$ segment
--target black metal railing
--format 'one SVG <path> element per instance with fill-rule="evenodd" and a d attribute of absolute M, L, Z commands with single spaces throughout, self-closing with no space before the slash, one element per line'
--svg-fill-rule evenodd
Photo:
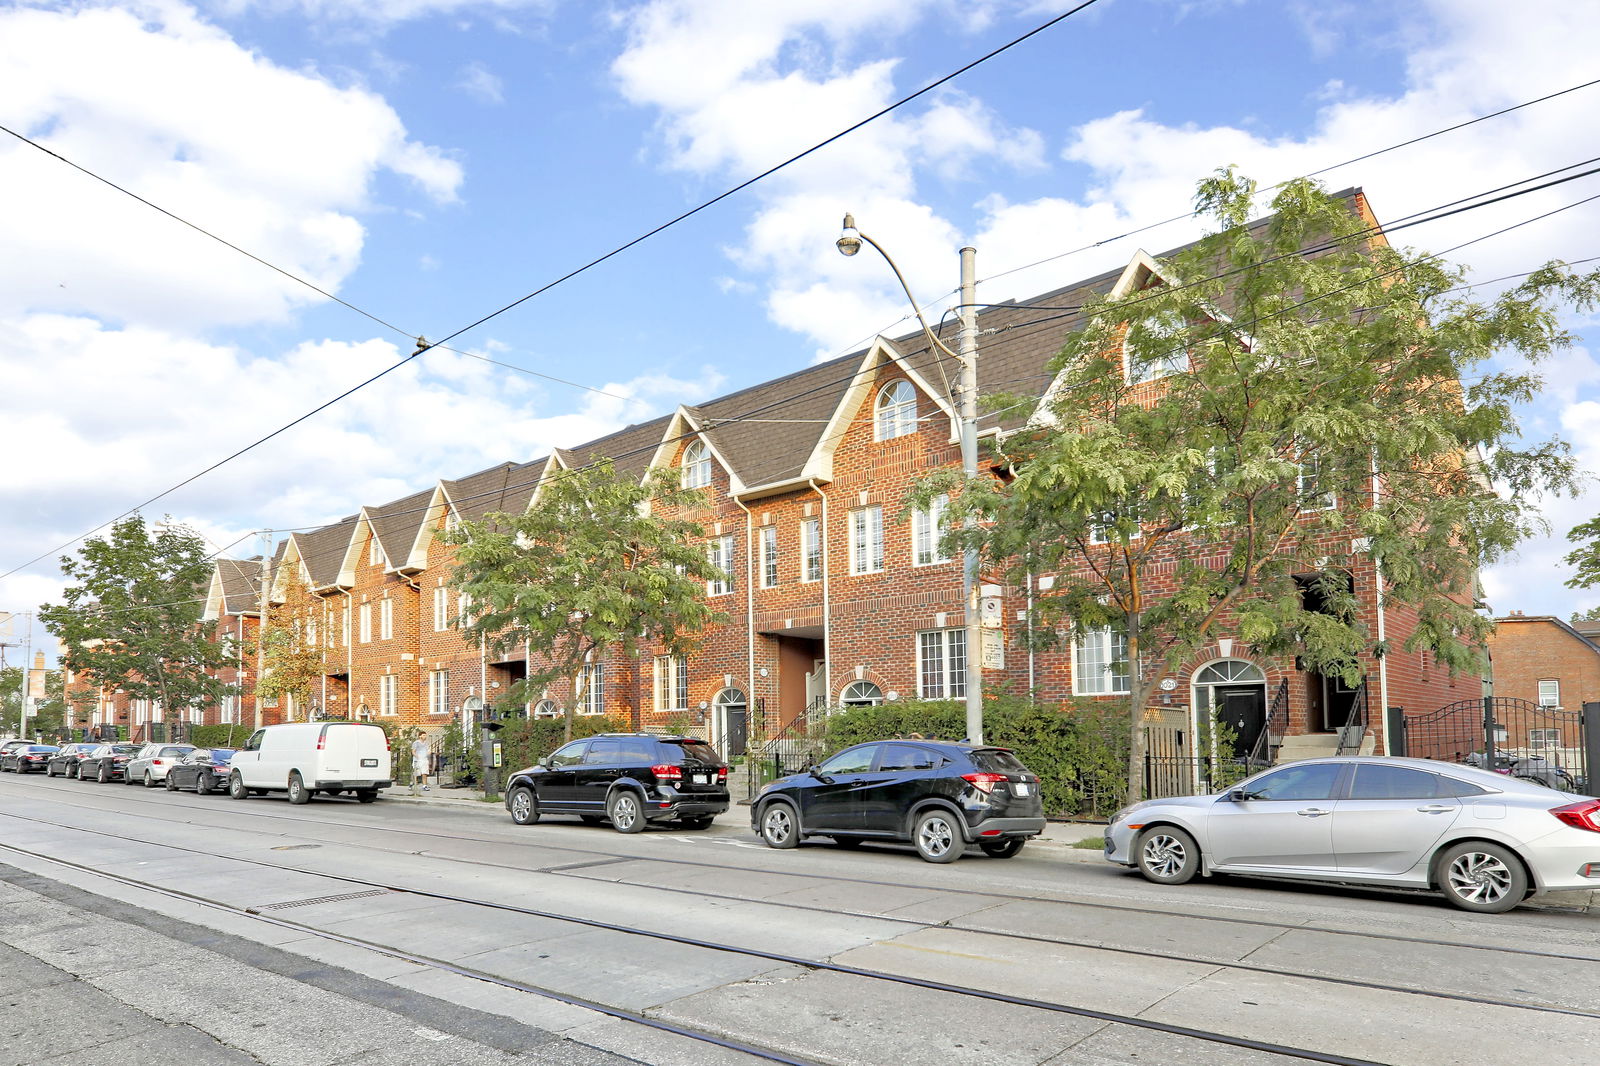
<path fill-rule="evenodd" d="M 822 734 L 830 708 L 824 698 L 818 697 L 798 715 L 775 734 L 761 747 L 760 764 L 764 771 L 769 770 L 774 778 L 798 772 L 822 757 Z"/>
<path fill-rule="evenodd" d="M 1260 733 L 1250 751 L 1244 754 L 1244 761 L 1251 765 L 1264 767 L 1272 762 L 1274 736 L 1280 736 L 1286 731 L 1289 709 L 1289 685 L 1287 679 L 1282 679 L 1274 692 L 1266 712 Z"/>
<path fill-rule="evenodd" d="M 1351 706 L 1343 726 L 1338 729 L 1339 739 L 1335 754 L 1341 756 L 1359 753 L 1367 729 L 1368 719 L 1368 697 L 1369 689 L 1366 678 L 1364 677 L 1355 690 Z"/>

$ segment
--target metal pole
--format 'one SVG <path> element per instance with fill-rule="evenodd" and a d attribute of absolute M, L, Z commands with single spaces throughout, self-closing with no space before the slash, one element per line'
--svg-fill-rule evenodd
<path fill-rule="evenodd" d="M 969 246 L 960 250 L 961 287 L 959 348 L 960 356 L 960 445 L 964 476 L 970 480 L 977 477 L 977 400 L 978 396 L 975 249 Z M 983 630 L 979 611 L 980 585 L 978 550 L 970 545 L 964 550 L 962 591 L 965 608 L 966 682 L 966 731 L 969 742 L 980 745 L 983 741 Z M 969 515 L 964 524 L 969 538 L 976 527 L 976 517 Z"/>
<path fill-rule="evenodd" d="M 1495 726 L 1492 676 L 1486 676 L 1483 681 L 1483 720 L 1485 769 L 1490 772 L 1495 772 Z"/>
<path fill-rule="evenodd" d="M 260 689 L 265 670 L 265 636 L 267 620 L 269 553 L 271 542 L 271 530 L 263 531 L 264 545 L 261 551 L 258 581 L 258 612 L 256 674 L 253 688 L 254 728 L 258 730 L 263 727 L 263 712 Z"/>

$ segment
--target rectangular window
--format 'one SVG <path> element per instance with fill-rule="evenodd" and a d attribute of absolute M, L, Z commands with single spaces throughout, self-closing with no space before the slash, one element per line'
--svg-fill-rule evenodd
<path fill-rule="evenodd" d="M 385 641 L 393 639 L 393 601 L 386 598 L 380 602 L 380 630 L 379 639 Z"/>
<path fill-rule="evenodd" d="M 687 657 L 665 655 L 654 658 L 654 707 L 659 712 L 686 711 L 689 707 Z"/>
<path fill-rule="evenodd" d="M 372 641 L 372 605 L 364 602 L 359 608 L 358 616 L 359 620 L 359 642 L 364 644 Z"/>
<path fill-rule="evenodd" d="M 1541 749 L 1558 748 L 1562 746 L 1562 731 L 1558 728 L 1549 728 L 1545 729 L 1533 729 L 1529 731 L 1529 747 L 1535 749 Z"/>
<path fill-rule="evenodd" d="M 707 584 L 708 595 L 712 596 L 729 594 L 734 591 L 733 567 L 734 557 L 734 539 L 732 534 L 712 539 L 707 546 L 708 560 L 712 566 L 722 571 L 722 576 L 709 580 Z"/>
<path fill-rule="evenodd" d="M 768 526 L 761 529 L 761 583 L 763 588 L 771 588 L 778 584 L 778 550 L 777 531 L 775 527 Z"/>
<path fill-rule="evenodd" d="M 881 506 L 876 505 L 851 511 L 850 569 L 852 574 L 874 573 L 882 571 L 884 563 L 884 538 Z"/>
<path fill-rule="evenodd" d="M 1553 679 L 1547 679 L 1538 681 L 1538 704 L 1542 707 L 1561 707 L 1560 692 L 1560 681 Z"/>
<path fill-rule="evenodd" d="M 1129 692 L 1128 647 L 1126 635 L 1106 628 L 1083 631 L 1074 642 L 1073 675 L 1073 694 L 1078 695 L 1120 694 Z"/>
<path fill-rule="evenodd" d="M 429 673 L 429 713 L 435 715 L 449 714 L 449 670 L 434 670 Z"/>
<path fill-rule="evenodd" d="M 1329 509 L 1335 506 L 1335 498 L 1333 492 L 1325 485 L 1319 458 L 1312 453 L 1303 453 L 1298 464 L 1297 490 L 1301 510 L 1312 510 Z"/>
<path fill-rule="evenodd" d="M 380 565 L 383 561 L 382 550 L 377 538 L 374 535 L 369 541 L 369 546 L 368 557 L 369 565 Z"/>
<path fill-rule="evenodd" d="M 449 624 L 448 609 L 448 590 L 441 585 L 433 590 L 433 627 L 436 632 L 446 630 Z"/>
<path fill-rule="evenodd" d="M 965 647 L 965 632 L 962 628 L 918 632 L 917 638 L 918 675 L 919 697 L 927 699 L 964 698 L 967 666 Z"/>
<path fill-rule="evenodd" d="M 820 519 L 810 518 L 802 521 L 801 528 L 801 537 L 803 561 L 802 581 L 809 582 L 821 580 L 823 573 L 823 553 L 820 523 Z"/>
<path fill-rule="evenodd" d="M 380 676 L 379 713 L 383 716 L 394 716 L 398 714 L 398 675 L 386 674 Z"/>
<path fill-rule="evenodd" d="M 313 646 L 317 644 L 318 629 L 316 619 L 313 617 L 306 620 L 304 640 L 306 644 Z"/>
<path fill-rule="evenodd" d="M 471 624 L 472 599 L 465 591 L 457 594 L 457 614 L 463 626 Z"/>
<path fill-rule="evenodd" d="M 948 495 L 940 495 L 933 500 L 928 508 L 915 511 L 913 515 L 913 530 L 914 564 L 919 566 L 945 562 L 950 558 L 940 548 L 943 517 L 948 504 Z"/>
<path fill-rule="evenodd" d="M 587 715 L 600 715 L 604 709 L 604 664 L 589 664 L 582 667 L 583 694 L 575 709 L 575 713 Z"/>

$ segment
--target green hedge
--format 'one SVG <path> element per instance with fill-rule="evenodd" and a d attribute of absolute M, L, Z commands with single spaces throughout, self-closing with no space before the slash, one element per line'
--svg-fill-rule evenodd
<path fill-rule="evenodd" d="M 1013 749 L 1021 761 L 1040 778 L 1045 810 L 1051 816 L 1080 815 L 1104 817 L 1120 806 L 1126 789 L 1128 728 L 1126 710 L 1087 701 L 1054 707 L 1036 704 L 1024 698 L 1004 693 L 985 699 L 984 729 L 986 742 Z M 867 740 L 918 734 L 928 738 L 959 739 L 965 735 L 965 706 L 952 701 L 899 701 L 875 706 L 851 708 L 832 715 L 813 739 L 818 756 Z"/>
<path fill-rule="evenodd" d="M 186 742 L 202 748 L 220 748 L 237 749 L 243 746 L 255 729 L 252 725 L 245 723 L 228 725 L 201 725 L 189 727 L 186 734 Z"/>

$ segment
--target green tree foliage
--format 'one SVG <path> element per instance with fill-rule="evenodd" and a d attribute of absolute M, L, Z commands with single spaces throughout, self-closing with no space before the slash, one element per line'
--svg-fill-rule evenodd
<path fill-rule="evenodd" d="M 297 569 L 285 575 L 279 593 L 281 600 L 269 605 L 263 637 L 264 672 L 257 686 L 258 696 L 267 699 L 290 698 L 304 716 L 313 692 L 323 677 L 324 659 L 322 649 L 316 640 L 323 635 L 315 629 L 320 605 Z"/>
<path fill-rule="evenodd" d="M 1540 526 L 1525 500 L 1539 491 L 1571 491 L 1576 473 L 1563 443 L 1522 441 L 1517 410 L 1541 385 L 1532 369 L 1502 371 L 1490 358 L 1515 354 L 1529 368 L 1572 341 L 1556 322 L 1556 306 L 1595 307 L 1600 275 L 1576 276 L 1553 263 L 1489 303 L 1461 291 L 1463 272 L 1437 258 L 1378 242 L 1348 205 L 1307 180 L 1290 182 L 1273 198 L 1269 220 L 1251 225 L 1254 184 L 1227 169 L 1200 183 L 1196 202 L 1216 231 L 1160 268 L 1161 280 L 1122 298 L 1090 304 L 1054 366 L 1058 377 L 1029 428 L 1001 443 L 996 464 L 1016 477 L 966 485 L 949 517 L 975 512 L 983 521 L 970 540 L 1021 584 L 1029 573 L 1056 575 L 1055 586 L 1037 596 L 1030 637 L 1048 645 L 1103 626 L 1124 639 L 1130 732 L 1127 790 L 1136 796 L 1143 756 L 1142 713 L 1161 679 L 1211 641 L 1226 634 L 1262 654 L 1296 653 L 1312 669 L 1357 680 L 1360 657 L 1386 651 L 1361 623 L 1348 568 L 1357 553 L 1370 553 L 1381 565 L 1387 603 L 1412 608 L 1419 619 L 1406 647 L 1428 649 L 1451 670 L 1472 670 L 1490 622 L 1473 611 L 1475 574 Z M 918 499 L 952 488 L 949 475 L 923 484 Z M 1160 376 L 1162 386 L 1129 383 Z"/>
<path fill-rule="evenodd" d="M 138 514 L 116 523 L 105 538 L 89 538 L 75 556 L 62 557 L 62 569 L 69 582 L 62 605 L 43 605 L 39 615 L 62 644 L 62 665 L 80 675 L 92 686 L 123 690 L 132 699 L 158 700 L 172 718 L 187 708 L 213 706 L 231 690 L 213 675 L 226 663 L 223 649 L 213 638 L 214 626 L 200 621 L 212 568 L 202 537 L 186 527 L 163 522 L 152 530 Z"/>
<path fill-rule="evenodd" d="M 471 641 L 483 640 L 493 652 L 520 655 L 525 647 L 533 648 L 532 670 L 499 701 L 503 709 L 534 701 L 555 680 L 578 679 L 574 699 L 566 704 L 564 735 L 572 736 L 575 706 L 584 700 L 584 663 L 603 663 L 610 654 L 633 655 L 650 643 L 674 655 L 692 652 L 705 628 L 724 617 L 705 605 L 706 581 L 723 573 L 709 562 L 700 525 L 673 514 L 700 503 L 700 494 L 682 490 L 672 472 L 658 470 L 641 482 L 618 473 L 609 459 L 547 479 L 531 507 L 519 514 L 493 513 L 450 531 L 445 539 L 458 547 L 451 585 L 471 598 L 471 614 L 456 623 Z"/>

